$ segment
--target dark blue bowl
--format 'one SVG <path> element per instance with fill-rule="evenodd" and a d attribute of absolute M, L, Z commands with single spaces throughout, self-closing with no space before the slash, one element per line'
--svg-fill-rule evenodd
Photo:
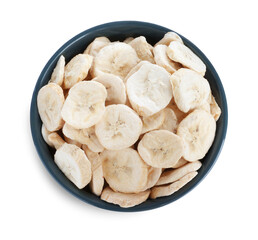
<path fill-rule="evenodd" d="M 180 35 L 184 42 L 191 50 L 197 54 L 206 65 L 207 69 L 205 77 L 209 82 L 213 93 L 222 111 L 220 118 L 217 122 L 217 127 L 215 139 L 211 148 L 203 160 L 203 164 L 199 171 L 199 174 L 190 182 L 171 196 L 164 197 L 153 200 L 149 200 L 137 206 L 126 209 L 103 201 L 98 197 L 92 194 L 87 188 L 80 190 L 73 185 L 57 167 L 53 160 L 53 156 L 54 152 L 44 141 L 41 134 L 41 120 L 39 116 L 36 101 L 38 92 L 41 87 L 48 83 L 52 72 L 60 55 L 64 55 L 67 62 L 75 55 L 84 51 L 87 45 L 97 37 L 102 36 L 106 36 L 112 41 L 123 40 L 128 37 L 136 37 L 141 35 L 145 36 L 149 43 L 154 44 L 162 38 L 165 33 L 172 30 L 161 26 L 145 22 L 131 21 L 121 21 L 108 23 L 91 28 L 77 35 L 62 46 L 50 59 L 42 71 L 39 77 L 34 90 L 31 103 L 30 119 L 32 136 L 36 148 L 41 160 L 52 176 L 67 190 L 72 194 L 85 202 L 101 208 L 116 211 L 122 211 L 127 212 L 148 210 L 160 207 L 170 203 L 180 198 L 190 191 L 200 183 L 212 168 L 218 157 L 222 148 L 226 136 L 228 116 L 227 103 L 223 87 L 219 77 L 213 66 L 204 54 L 192 43 L 184 37 Z"/>

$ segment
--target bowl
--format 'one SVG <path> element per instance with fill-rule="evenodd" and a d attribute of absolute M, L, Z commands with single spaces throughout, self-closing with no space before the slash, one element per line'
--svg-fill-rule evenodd
<path fill-rule="evenodd" d="M 197 176 L 180 190 L 169 196 L 160 198 L 153 200 L 149 199 L 145 202 L 132 208 L 122 208 L 117 205 L 108 203 L 91 193 L 87 187 L 80 190 L 71 182 L 64 175 L 53 161 L 54 150 L 49 147 L 42 138 L 41 131 L 41 127 L 42 123 L 38 113 L 37 104 L 37 95 L 40 88 L 48 83 L 52 72 L 61 54 L 64 55 L 67 62 L 75 55 L 83 52 L 88 44 L 92 42 L 97 37 L 102 36 L 106 36 L 112 41 L 123 40 L 128 37 L 136 37 L 141 35 L 145 36 L 149 43 L 154 44 L 162 38 L 166 32 L 173 30 L 151 23 L 135 21 L 119 21 L 102 24 L 84 31 L 74 37 L 57 50 L 44 67 L 36 83 L 31 102 L 30 117 L 31 131 L 34 143 L 39 156 L 44 165 L 57 182 L 69 192 L 76 197 L 87 203 L 103 209 L 126 212 L 141 211 L 157 208 L 173 202 L 187 194 L 201 182 L 213 167 L 222 149 L 226 134 L 228 117 L 227 104 L 225 93 L 220 79 L 216 71 L 206 56 L 191 42 L 183 36 L 179 34 L 185 43 L 206 65 L 207 69 L 205 77 L 209 82 L 213 93 L 222 111 L 222 113 L 217 123 L 216 135 L 213 144 L 202 161 L 202 166 L 199 170 Z"/>

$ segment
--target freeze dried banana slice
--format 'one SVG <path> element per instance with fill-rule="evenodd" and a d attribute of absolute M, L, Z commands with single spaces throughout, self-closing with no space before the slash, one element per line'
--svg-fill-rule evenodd
<path fill-rule="evenodd" d="M 158 112 L 167 106 L 170 101 L 172 97 L 172 87 L 170 81 L 170 74 L 163 68 L 154 64 L 146 62 L 140 68 L 140 69 L 128 78 L 126 83 L 126 87 L 129 100 L 134 110 L 141 116 L 147 117 L 152 115 Z"/>
<path fill-rule="evenodd" d="M 82 144 L 86 144 L 92 152 L 101 152 L 105 149 L 104 148 L 100 143 L 95 133 L 95 127 L 93 126 L 89 128 L 80 129 L 76 129 L 69 125 L 70 124 L 65 123 L 62 130 L 64 135 L 69 138 L 78 142 Z"/>
<path fill-rule="evenodd" d="M 194 178 L 194 177 L 199 173 L 195 171 L 187 174 L 183 177 L 177 181 L 172 183 L 168 185 L 162 186 L 153 187 L 151 190 L 150 198 L 153 199 L 155 199 L 159 197 L 168 196 L 174 193 L 184 186 Z"/>
<path fill-rule="evenodd" d="M 135 66 L 134 66 L 126 76 L 124 79 L 124 83 L 126 83 L 127 79 L 132 75 L 139 70 L 142 65 L 146 63 L 148 64 L 150 62 L 146 61 L 141 61 Z"/>
<path fill-rule="evenodd" d="M 122 79 L 124 79 L 128 73 L 139 61 L 139 59 L 134 49 L 129 45 L 125 43 L 117 42 L 113 43 L 112 43 L 107 46 L 103 47 L 96 56 L 94 60 L 92 71 L 92 76 L 95 77 L 100 75 L 104 73 L 110 73 L 118 76 Z"/>
<path fill-rule="evenodd" d="M 171 132 L 176 133 L 177 127 L 178 127 L 178 123 L 176 115 L 172 109 L 170 108 L 165 108 L 165 109 L 161 111 L 164 113 L 164 119 L 162 125 L 158 128 L 161 129 L 171 131 Z"/>
<path fill-rule="evenodd" d="M 48 136 L 53 132 L 48 131 L 45 126 L 46 125 L 42 124 L 41 131 L 42 136 L 44 140 L 50 147 L 54 147 L 54 145 L 48 140 Z"/>
<path fill-rule="evenodd" d="M 167 32 L 161 40 L 154 45 L 155 48 L 156 46 L 161 44 L 164 45 L 168 46 L 172 41 L 177 41 L 183 44 L 183 42 L 180 36 L 174 32 Z"/>
<path fill-rule="evenodd" d="M 143 190 L 141 191 L 144 191 L 151 188 L 156 184 L 160 177 L 162 172 L 162 169 L 161 168 L 157 168 L 149 167 L 148 178 L 147 183 Z"/>
<path fill-rule="evenodd" d="M 136 193 L 141 191 L 146 185 L 148 177 L 148 165 L 142 160 L 137 151 L 131 148 L 125 148 L 127 149 L 117 150 L 118 151 L 107 150 L 103 151 L 100 155 L 102 160 L 103 171 L 104 177 L 107 182 L 111 188 L 115 191 L 126 193 Z"/>
<path fill-rule="evenodd" d="M 183 166 L 189 162 L 187 161 L 182 157 L 183 158 L 181 158 L 177 161 L 175 165 L 172 166 L 172 168 L 173 168 L 176 169 L 174 168 L 179 168 Z"/>
<path fill-rule="evenodd" d="M 99 37 L 95 38 L 93 42 L 90 43 L 86 49 L 85 48 L 84 54 L 88 54 L 94 57 L 96 56 L 101 49 L 111 43 L 109 39 L 106 37 Z"/>
<path fill-rule="evenodd" d="M 50 81 L 48 82 L 52 82 L 58 84 L 60 87 L 63 83 L 64 79 L 65 60 L 65 59 L 63 55 L 62 54 L 57 62 L 56 66 L 53 71 L 51 77 Z"/>
<path fill-rule="evenodd" d="M 197 73 L 189 69 L 183 68 L 181 68 L 173 74 L 171 75 L 171 79 L 173 91 L 174 99 L 178 108 L 182 111 L 186 113 L 188 111 L 201 106 L 207 102 L 210 92 L 210 88 L 209 84 L 207 80 Z"/>
<path fill-rule="evenodd" d="M 216 101 L 213 95 L 211 95 L 210 108 L 210 109 L 211 114 L 214 118 L 216 122 L 219 118 L 221 114 L 221 110 Z"/>
<path fill-rule="evenodd" d="M 48 141 L 53 145 L 55 149 L 59 149 L 65 142 L 60 136 L 58 133 L 54 132 L 53 132 L 49 134 L 48 137 Z"/>
<path fill-rule="evenodd" d="M 146 201 L 149 196 L 150 192 L 150 190 L 147 190 L 143 192 L 137 193 L 121 193 L 112 191 L 109 187 L 108 187 L 104 189 L 101 195 L 101 199 L 107 202 L 111 203 L 116 204 L 123 208 L 127 208 L 135 206 L 140 204 Z"/>
<path fill-rule="evenodd" d="M 179 168 L 171 170 L 166 170 L 168 171 L 163 172 L 161 176 L 156 184 L 157 186 L 166 184 L 174 182 L 180 179 L 187 174 L 194 171 L 197 171 L 202 165 L 200 161 L 194 161 L 196 162 L 189 163 Z"/>
<path fill-rule="evenodd" d="M 192 162 L 201 159 L 205 156 L 212 144 L 215 136 L 216 127 L 216 123 L 212 115 L 203 110 L 199 109 L 195 110 L 182 120 L 179 125 L 177 131 L 177 135 L 181 137 L 184 141 L 185 145 L 185 150 L 183 156 L 186 160 Z"/>
<path fill-rule="evenodd" d="M 138 151 L 143 160 L 149 165 L 153 167 L 160 168 L 169 168 L 173 166 L 182 156 L 184 152 L 184 148 L 182 138 L 169 131 L 165 130 L 155 130 L 145 134 L 141 140 L 138 145 Z"/>
<path fill-rule="evenodd" d="M 77 83 L 83 80 L 87 77 L 88 72 L 91 67 L 93 59 L 93 57 L 87 54 L 78 54 L 69 61 L 65 67 L 64 80 L 63 88 L 66 89 L 68 89 L 72 87 Z"/>
<path fill-rule="evenodd" d="M 120 104 L 115 105 L 111 105 L 107 106 L 104 114 L 102 118 L 95 126 L 95 132 L 97 136 L 99 141 L 106 149 L 115 150 L 126 148 L 133 145 L 138 139 L 141 133 L 142 129 L 142 122 L 138 115 L 130 108 L 128 106 Z"/>
<path fill-rule="evenodd" d="M 205 75 L 206 70 L 206 66 L 199 57 L 195 54 L 187 47 L 183 44 L 177 41 L 172 41 L 169 45 L 167 49 L 167 54 L 170 59 L 176 62 L 178 62 L 182 64 L 182 65 L 195 71 L 203 76 Z"/>
<path fill-rule="evenodd" d="M 54 160 L 57 165 L 59 168 L 71 182 L 72 182 L 80 189 L 84 188 L 90 181 L 91 179 L 91 165 L 83 150 L 78 147 L 75 145 L 64 143 L 56 152 L 54 156 Z"/>
<path fill-rule="evenodd" d="M 61 114 L 64 120 L 70 125 L 75 128 L 79 129 L 88 128 L 96 124 L 101 118 L 104 113 L 105 109 L 105 102 L 107 95 L 107 91 L 103 85 L 97 82 L 93 81 L 82 81 L 73 86 L 70 90 L 63 106 Z"/>
<path fill-rule="evenodd" d="M 102 74 L 91 80 L 96 81 L 104 85 L 107 91 L 106 105 L 117 104 L 125 104 L 126 100 L 126 93 L 125 86 L 122 79 L 119 77 L 112 74 Z"/>
<path fill-rule="evenodd" d="M 90 183 L 89 184 L 90 189 L 95 195 L 100 196 L 104 186 L 104 179 L 102 165 L 102 161 L 98 153 L 93 152 L 85 146 L 84 144 L 83 149 L 86 154 L 86 155 L 91 163 L 92 174 L 92 178 Z"/>
<path fill-rule="evenodd" d="M 152 52 L 147 41 L 145 37 L 141 36 L 139 37 L 138 37 L 129 42 L 129 45 L 133 47 L 135 50 L 139 58 L 139 59 L 151 62 L 152 63 L 154 63 L 154 60 Z"/>
<path fill-rule="evenodd" d="M 155 63 L 160 66 L 164 68 L 171 74 L 172 74 L 179 69 L 182 68 L 182 65 L 179 63 L 172 61 L 169 57 L 168 59 L 167 52 L 167 47 L 168 46 L 159 44 L 160 45 L 155 46 L 153 50 Z"/>
<path fill-rule="evenodd" d="M 37 100 L 38 111 L 41 119 L 47 130 L 51 132 L 56 131 L 62 128 L 64 122 L 63 121 L 61 115 L 61 110 L 63 106 L 64 102 L 64 96 L 62 88 L 58 85 L 54 83 L 49 83 L 41 88 L 38 93 Z"/>
<path fill-rule="evenodd" d="M 148 117 L 141 117 L 143 125 L 141 134 L 143 134 L 152 130 L 155 130 L 160 128 L 164 122 L 165 117 L 165 113 L 164 110 L 161 110 L 161 111 L 155 114 Z"/>

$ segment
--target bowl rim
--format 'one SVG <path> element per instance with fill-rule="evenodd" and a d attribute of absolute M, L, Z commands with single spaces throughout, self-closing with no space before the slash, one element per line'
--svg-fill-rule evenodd
<path fill-rule="evenodd" d="M 227 104 L 226 95 L 222 83 L 218 74 L 213 66 L 209 60 L 202 51 L 198 48 L 190 41 L 182 35 L 171 29 L 152 23 L 141 21 L 115 21 L 98 25 L 85 30 L 78 34 L 73 37 L 61 46 L 52 56 L 48 61 L 41 72 L 38 78 L 33 91 L 30 108 L 30 125 L 33 142 L 41 161 L 52 177 L 65 189 L 74 196 L 85 202 L 94 206 L 100 208 L 107 210 L 125 212 L 133 212 L 150 210 L 158 208 L 174 202 L 188 193 L 199 184 L 200 184 L 207 175 L 211 170 L 216 162 L 219 156 L 224 144 L 226 136 L 228 123 L 228 108 Z M 194 184 L 190 184 L 186 191 L 184 191 L 178 194 L 174 198 L 164 201 L 164 198 L 158 198 L 158 200 L 154 200 L 150 205 L 145 206 L 141 205 L 141 204 L 131 208 L 121 208 L 120 206 L 104 202 L 103 205 L 89 199 L 86 199 L 69 188 L 61 181 L 56 177 L 54 173 L 45 162 L 43 154 L 44 151 L 41 148 L 36 136 L 35 128 L 33 125 L 33 117 L 37 108 L 36 104 L 37 94 L 39 89 L 40 83 L 40 79 L 44 78 L 47 71 L 50 66 L 54 62 L 59 58 L 61 52 L 68 48 L 76 42 L 83 38 L 86 34 L 97 30 L 104 29 L 111 27 L 119 26 L 124 25 L 139 25 L 139 23 L 142 27 L 146 27 L 157 28 L 163 30 L 167 32 L 172 31 L 178 34 L 183 40 L 187 44 L 191 45 L 191 49 L 200 57 L 205 60 L 205 64 L 210 70 L 212 74 L 215 79 L 219 89 L 222 105 L 223 105 L 222 134 L 219 140 L 218 147 L 215 155 L 213 159 L 206 168 L 207 169 L 199 180 Z"/>

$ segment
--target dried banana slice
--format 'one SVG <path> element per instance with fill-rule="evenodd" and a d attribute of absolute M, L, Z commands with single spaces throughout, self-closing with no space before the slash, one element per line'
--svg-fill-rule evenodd
<path fill-rule="evenodd" d="M 85 48 L 84 54 L 88 54 L 94 57 L 96 56 L 101 49 L 111 43 L 109 39 L 106 37 L 99 37 L 95 38 L 93 42 L 90 43 L 86 49 Z"/>
<path fill-rule="evenodd" d="M 164 45 L 168 46 L 172 41 L 177 41 L 183 44 L 183 42 L 180 36 L 174 32 L 167 32 L 161 40 L 154 45 L 155 48 L 156 46 L 161 44 Z"/>
<path fill-rule="evenodd" d="M 185 145 L 185 150 L 183 156 L 186 160 L 192 162 L 201 159 L 205 156 L 212 144 L 215 136 L 216 127 L 216 123 L 212 115 L 203 110 L 199 109 L 195 110 L 182 120 L 179 125 L 177 131 L 177 135 L 181 137 L 184 141 Z"/>
<path fill-rule="evenodd" d="M 183 112 L 187 113 L 188 111 L 201 106 L 207 102 L 210 92 L 210 88 L 209 84 L 207 80 L 197 73 L 189 69 L 183 68 L 181 68 L 173 74 L 171 75 L 171 79 L 173 91 L 174 99 L 178 108 Z"/>
<path fill-rule="evenodd" d="M 113 43 L 112 43 L 107 46 L 103 47 L 96 56 L 94 60 L 92 71 L 92 76 L 95 77 L 100 75 L 104 73 L 110 73 L 118 76 L 122 79 L 124 79 L 128 73 L 139 61 L 139 59 L 134 49 L 129 45 L 125 43 L 117 42 Z"/>
<path fill-rule="evenodd" d="M 148 165 L 142 160 L 137 151 L 131 148 L 125 148 L 127 149 L 117 150 L 118 151 L 107 150 L 103 151 L 100 155 L 102 160 L 103 171 L 104 177 L 107 182 L 111 188 L 115 191 L 126 193 L 136 193 L 141 191 L 146 186 L 148 178 Z"/>
<path fill-rule="evenodd" d="M 164 120 L 162 124 L 159 128 L 160 129 L 171 131 L 171 132 L 176 133 L 177 127 L 178 127 L 178 123 L 176 115 L 172 109 L 170 108 L 166 108 L 161 111 L 164 113 Z"/>
<path fill-rule="evenodd" d="M 151 190 L 150 198 L 153 199 L 155 199 L 159 197 L 168 196 L 172 194 L 177 191 L 184 186 L 194 178 L 194 177 L 199 173 L 195 171 L 187 174 L 183 177 L 177 181 L 172 183 L 168 185 L 162 186 L 153 187 Z"/>
<path fill-rule="evenodd" d="M 105 109 L 105 102 L 107 95 L 107 91 L 103 85 L 95 81 L 83 81 L 78 83 L 71 88 L 63 106 L 61 113 L 64 120 L 70 125 L 75 128 L 79 129 L 88 128 L 96 124 L 102 117 L 104 113 Z"/>
<path fill-rule="evenodd" d="M 48 136 L 53 132 L 48 131 L 45 126 L 46 125 L 42 124 L 41 133 L 44 140 L 50 147 L 54 147 L 54 145 L 48 140 Z"/>
<path fill-rule="evenodd" d="M 115 150 L 126 148 L 133 145 L 138 139 L 141 133 L 142 129 L 142 122 L 138 115 L 130 108 L 128 106 L 120 104 L 115 105 L 111 105 L 107 106 L 104 114 L 102 118 L 95 126 L 95 132 L 101 145 L 105 147 L 106 149 Z"/>
<path fill-rule="evenodd" d="M 168 105 L 172 97 L 172 87 L 170 81 L 170 74 L 163 68 L 151 63 L 145 62 L 140 68 L 140 69 L 128 78 L 126 83 L 126 87 L 129 100 L 134 110 L 141 116 L 147 117 L 152 115 L 158 112 L 164 108 Z"/>
<path fill-rule="evenodd" d="M 143 125 L 141 134 L 143 134 L 150 131 L 155 130 L 160 128 L 164 122 L 165 117 L 165 113 L 164 110 L 161 111 L 155 114 L 148 117 L 141 117 Z"/>
<path fill-rule="evenodd" d="M 107 91 L 106 105 L 117 104 L 125 104 L 126 102 L 126 93 L 125 86 L 122 79 L 119 77 L 112 74 L 103 74 L 93 79 L 93 81 L 96 81 L 104 85 Z"/>
<path fill-rule="evenodd" d="M 176 164 L 171 167 L 175 169 L 178 168 L 179 168 L 183 166 L 189 162 L 187 161 L 186 161 L 183 157 L 179 159 L 176 163 Z"/>
<path fill-rule="evenodd" d="M 63 106 L 64 102 L 64 96 L 62 88 L 58 85 L 54 83 L 49 83 L 41 88 L 38 93 L 37 100 L 37 104 L 40 117 L 47 130 L 51 132 L 56 131 L 62 128 L 64 122 L 63 121 L 61 115 L 61 110 Z"/>
<path fill-rule="evenodd" d="M 55 67 L 51 76 L 51 78 L 49 82 L 55 83 L 59 85 L 60 87 L 63 84 L 64 78 L 65 63 L 65 59 L 63 55 L 62 54 L 57 62 L 56 67 Z"/>
<path fill-rule="evenodd" d="M 174 182 L 180 179 L 187 174 L 194 171 L 197 171 L 202 165 L 200 161 L 196 161 L 194 162 L 188 163 L 185 165 L 179 168 L 171 170 L 168 170 L 162 173 L 161 177 L 159 179 L 156 184 L 157 186 L 166 184 Z"/>
<path fill-rule="evenodd" d="M 51 144 L 52 145 L 53 145 L 55 149 L 59 149 L 65 142 L 60 136 L 58 133 L 54 132 L 50 133 L 48 136 L 48 140 Z"/>
<path fill-rule="evenodd" d="M 123 208 L 127 208 L 132 207 L 138 205 L 147 200 L 148 197 L 150 193 L 150 190 L 147 190 L 143 192 L 137 193 L 121 193 L 112 191 L 109 187 L 108 187 L 104 189 L 101 195 L 101 199 L 107 202 L 111 203 L 116 204 Z"/>
<path fill-rule="evenodd" d="M 160 168 L 156 168 L 150 167 L 149 170 L 147 183 L 143 190 L 141 191 L 144 191 L 151 188 L 156 184 L 160 177 L 162 172 L 162 169 Z"/>
<path fill-rule="evenodd" d="M 213 95 L 211 95 L 210 108 L 210 112 L 213 117 L 214 117 L 214 118 L 216 122 L 219 118 L 221 114 L 221 110 L 216 101 Z"/>
<path fill-rule="evenodd" d="M 182 64 L 182 65 L 195 71 L 203 76 L 205 75 L 206 70 L 206 66 L 199 57 L 195 54 L 187 47 L 183 44 L 177 41 L 172 41 L 169 45 L 167 49 L 167 54 L 170 59 L 176 62 L 178 62 Z"/>
<path fill-rule="evenodd" d="M 140 61 L 138 64 L 131 69 L 124 79 L 124 83 L 126 83 L 127 79 L 132 75 L 139 70 L 142 65 L 146 63 L 148 64 L 150 62 L 146 61 Z"/>
<path fill-rule="evenodd" d="M 153 167 L 160 168 L 169 168 L 173 166 L 182 156 L 184 152 L 184 148 L 182 138 L 169 131 L 165 130 L 155 130 L 145 134 L 141 140 L 138 145 L 138 151 L 143 160 L 149 165 Z"/>
<path fill-rule="evenodd" d="M 87 77 L 88 72 L 91 67 L 93 59 L 93 57 L 87 54 L 78 54 L 69 61 L 65 67 L 64 78 L 64 82 L 63 87 L 64 89 L 68 89 L 75 85 L 77 83 L 83 80 Z"/>
<path fill-rule="evenodd" d="M 80 189 L 84 188 L 90 181 L 91 179 L 91 164 L 85 154 L 84 151 L 75 145 L 65 143 L 59 148 L 58 148 L 54 156 L 54 160 L 57 165 L 59 168 L 71 182 L 72 182 Z"/>

